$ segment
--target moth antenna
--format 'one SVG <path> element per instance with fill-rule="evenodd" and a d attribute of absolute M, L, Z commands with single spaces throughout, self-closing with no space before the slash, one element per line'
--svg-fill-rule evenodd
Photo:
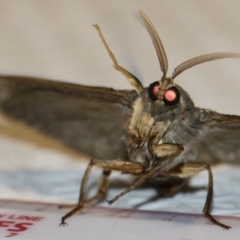
<path fill-rule="evenodd" d="M 186 70 L 194 66 L 205 62 L 219 59 L 224 58 L 240 58 L 240 54 L 235 53 L 221 52 L 219 53 L 213 53 L 202 55 L 199 56 L 186 61 L 177 66 L 174 71 L 172 75 L 172 79 L 173 79 L 181 73 Z"/>
<path fill-rule="evenodd" d="M 159 36 L 154 26 L 151 21 L 147 16 L 142 10 L 139 10 L 139 14 L 147 29 L 149 33 L 155 48 L 158 58 L 161 70 L 163 73 L 163 77 L 167 77 L 166 76 L 168 69 L 168 62 L 167 58 L 163 45 Z"/>
<path fill-rule="evenodd" d="M 101 31 L 100 27 L 96 24 L 94 25 L 93 25 L 97 31 L 100 37 L 100 38 L 104 45 L 113 63 L 113 67 L 118 71 L 122 73 L 127 79 L 130 84 L 135 88 L 138 93 L 140 93 L 143 91 L 143 87 L 139 79 L 127 70 L 118 64 L 118 63 L 114 55 L 108 45 Z"/>

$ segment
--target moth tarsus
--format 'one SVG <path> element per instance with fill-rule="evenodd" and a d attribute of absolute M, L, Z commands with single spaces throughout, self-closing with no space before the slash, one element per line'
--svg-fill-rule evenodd
<path fill-rule="evenodd" d="M 211 222 L 226 229 L 230 227 L 217 221 L 210 213 L 210 208 L 213 196 L 213 177 L 210 165 L 221 162 L 239 163 L 240 151 L 236 151 L 240 145 L 240 117 L 222 114 L 212 111 L 196 107 L 186 91 L 176 84 L 174 80 L 182 72 L 198 64 L 222 58 L 240 58 L 240 54 L 230 53 L 213 53 L 200 56 L 184 62 L 175 68 L 171 77 L 167 77 L 168 65 L 168 60 L 161 40 L 153 24 L 144 12 L 140 10 L 139 14 L 149 33 L 157 53 L 160 68 L 163 74 L 160 80 L 153 83 L 147 88 L 143 87 L 139 79 L 119 64 L 104 38 L 98 25 L 94 25 L 113 63 L 114 68 L 125 76 L 134 89 L 117 91 L 109 88 L 91 87 L 23 77 L 5 76 L 0 76 L 0 108 L 2 113 L 62 142 L 69 147 L 87 155 L 92 158 L 85 172 L 81 183 L 78 204 L 65 206 L 73 209 L 62 217 L 61 225 L 66 225 L 66 219 L 82 209 L 86 203 L 90 203 L 105 197 L 108 187 L 109 178 L 111 171 L 116 171 L 136 175 L 138 179 L 124 191 L 108 201 L 110 205 L 126 194 L 141 185 L 149 179 L 157 180 L 160 186 L 169 186 L 169 190 L 180 188 L 188 178 L 204 170 L 208 170 L 208 188 L 203 213 Z M 93 197 L 86 199 L 86 193 L 87 183 L 93 166 L 97 166 L 103 169 L 101 186 Z"/>

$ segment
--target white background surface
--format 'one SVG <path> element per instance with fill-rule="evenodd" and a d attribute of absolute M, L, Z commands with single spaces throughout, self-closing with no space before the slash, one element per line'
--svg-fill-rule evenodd
<path fill-rule="evenodd" d="M 161 74 L 155 52 L 148 34 L 137 16 L 138 9 L 143 9 L 152 20 L 161 37 L 167 53 L 170 65 L 169 75 L 178 64 L 190 58 L 206 53 L 223 51 L 240 52 L 240 22 L 239 13 L 240 5 L 239 1 L 223 1 L 219 0 L 205 1 L 201 0 L 191 1 L 184 0 L 168 1 L 138 1 L 82 0 L 54 1 L 13 0 L 0 2 L 0 73 L 34 76 L 83 84 L 105 86 L 117 88 L 131 88 L 121 74 L 113 70 L 111 62 L 95 30 L 91 25 L 97 22 L 101 27 L 104 35 L 120 63 L 140 78 L 146 86 L 160 78 Z M 33 132 L 1 122 L 0 129 L 1 133 L 0 138 L 0 185 L 1 196 L 5 198 L 19 198 L 31 200 L 77 201 L 79 182 L 88 161 L 81 161 L 77 154 L 65 149 L 60 145 L 41 136 L 36 136 Z M 209 108 L 225 113 L 240 114 L 240 80 L 240 60 L 232 60 L 221 60 L 197 66 L 177 77 L 176 81 L 187 90 L 198 106 Z M 139 189 L 118 201 L 114 206 L 125 207 L 140 207 L 144 209 L 165 210 L 193 212 L 201 212 L 205 199 L 206 189 L 191 193 L 181 193 L 170 199 L 163 199 L 153 202 L 141 204 L 156 193 L 151 189 Z M 221 166 L 214 169 L 215 183 L 214 213 L 240 215 L 240 169 L 235 167 Z M 207 174 L 203 173 L 198 177 L 193 179 L 193 184 L 197 186 L 207 186 Z M 121 182 L 120 187 L 113 187 L 108 196 L 113 196 L 124 188 L 126 184 Z M 114 178 L 123 181 L 127 177 L 116 174 Z"/>

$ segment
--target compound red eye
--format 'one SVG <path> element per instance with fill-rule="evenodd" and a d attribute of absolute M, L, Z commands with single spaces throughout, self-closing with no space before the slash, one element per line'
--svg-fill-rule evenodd
<path fill-rule="evenodd" d="M 178 103 L 180 98 L 180 94 L 179 90 L 175 87 L 173 87 L 169 88 L 165 93 L 164 98 L 164 103 L 168 105 L 174 105 Z"/>
<path fill-rule="evenodd" d="M 158 81 L 155 82 L 151 84 L 150 85 L 148 89 L 148 94 L 150 99 L 151 98 L 153 100 L 157 100 L 158 94 L 159 94 L 160 86 Z"/>

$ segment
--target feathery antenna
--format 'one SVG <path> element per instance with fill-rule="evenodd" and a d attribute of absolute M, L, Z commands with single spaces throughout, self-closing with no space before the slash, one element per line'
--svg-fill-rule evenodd
<path fill-rule="evenodd" d="M 118 71 L 122 73 L 127 79 L 130 84 L 135 88 L 138 93 L 140 93 L 143 91 L 143 87 L 141 83 L 136 76 L 135 76 L 127 70 L 118 64 L 118 63 L 114 55 L 108 45 L 101 31 L 100 27 L 96 24 L 94 25 L 93 25 L 98 32 L 99 35 L 110 57 L 113 63 L 113 67 Z"/>

